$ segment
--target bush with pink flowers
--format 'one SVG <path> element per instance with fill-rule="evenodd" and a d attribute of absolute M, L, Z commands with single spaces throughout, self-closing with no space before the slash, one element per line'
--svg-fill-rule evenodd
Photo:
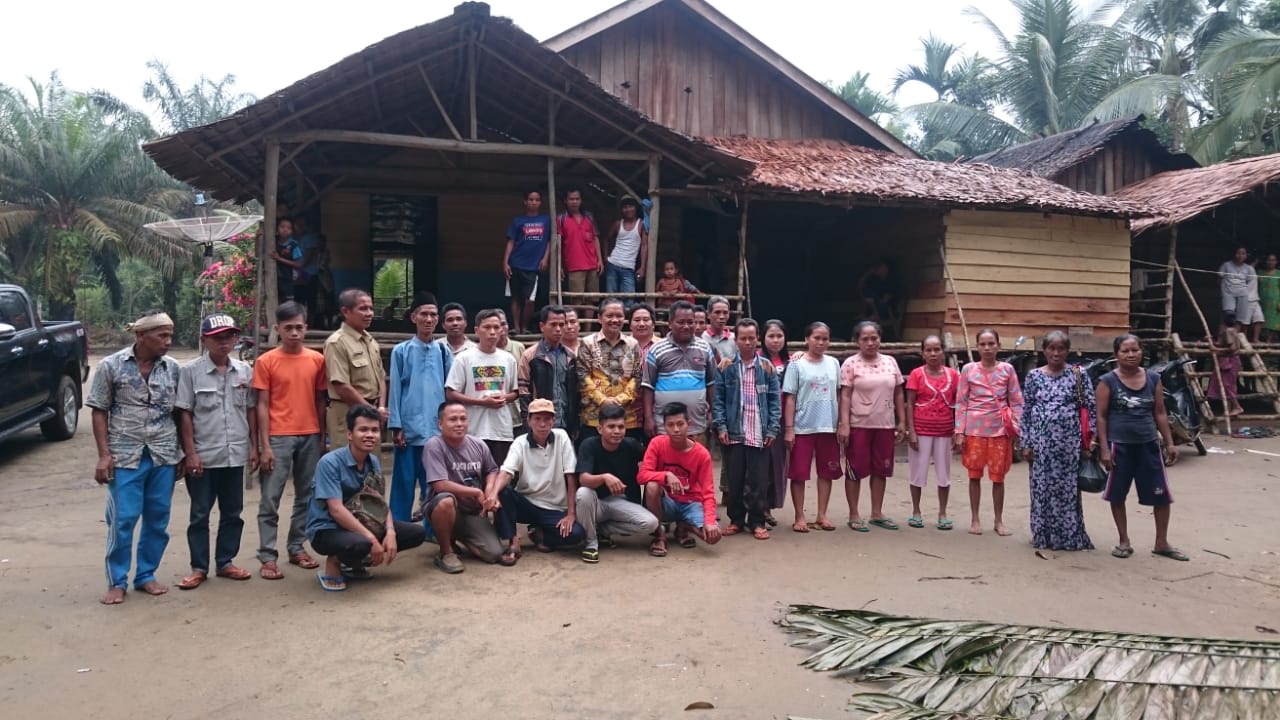
<path fill-rule="evenodd" d="M 229 314 L 237 320 L 241 327 L 248 327 L 253 315 L 256 297 L 256 267 L 254 255 L 254 234 L 243 233 L 227 240 L 235 248 L 224 255 L 223 259 L 214 262 L 208 269 L 201 273 L 199 280 L 212 286 L 214 310 Z"/>

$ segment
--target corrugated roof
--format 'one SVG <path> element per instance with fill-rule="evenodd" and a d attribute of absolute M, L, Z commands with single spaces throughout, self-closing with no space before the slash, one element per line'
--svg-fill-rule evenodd
<path fill-rule="evenodd" d="M 358 130 L 416 136 L 451 137 L 423 76 L 427 76 L 464 136 L 467 101 L 467 55 L 469 46 L 476 46 L 480 139 L 502 142 L 544 143 L 547 139 L 548 91 L 563 97 L 555 136 L 573 146 L 663 153 L 669 160 L 662 179 L 675 185 L 698 174 L 737 176 L 750 166 L 699 141 L 658 124 L 592 82 L 583 73 L 504 17 L 492 17 L 486 4 L 470 1 L 458 6 L 452 16 L 393 35 L 222 120 L 156 140 L 143 147 L 156 163 L 179 179 L 224 199 L 247 199 L 261 195 L 265 164 L 264 140 L 268 135 L 315 130 Z M 391 152 L 387 148 L 326 143 L 322 148 L 309 146 L 293 159 L 303 167 L 370 166 Z M 308 170 L 308 178 L 322 185 L 337 178 L 316 177 Z"/>
<path fill-rule="evenodd" d="M 1188 155 L 1169 152 L 1154 134 L 1142 127 L 1143 115 L 1106 122 L 1097 122 L 1090 125 L 983 154 L 966 161 L 1029 171 L 1043 177 L 1051 178 L 1101 152 L 1114 138 L 1131 131 L 1139 133 L 1142 140 L 1157 158 L 1157 165 L 1162 169 L 1182 169 L 1196 166 L 1196 162 Z"/>
<path fill-rule="evenodd" d="M 774 192 L 858 198 L 888 204 L 939 204 L 947 206 L 998 209 L 1016 209 L 1116 217 L 1135 217 L 1153 214 L 1144 204 L 1078 192 L 1026 172 L 980 164 L 958 164 L 908 158 L 835 140 L 791 140 L 732 137 L 728 138 L 706 138 L 709 143 L 756 164 L 745 185 Z"/>
<path fill-rule="evenodd" d="M 1135 220 L 1132 226 L 1134 233 L 1157 227 L 1167 227 L 1184 222 L 1274 182 L 1280 181 L 1280 154 L 1272 154 L 1199 168 L 1161 173 L 1119 190 L 1113 197 L 1157 207 L 1161 212 L 1156 216 Z"/>

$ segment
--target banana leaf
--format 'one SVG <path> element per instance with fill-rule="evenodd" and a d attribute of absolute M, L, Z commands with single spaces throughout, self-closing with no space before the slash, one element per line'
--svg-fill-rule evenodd
<path fill-rule="evenodd" d="M 804 666 L 854 676 L 863 681 L 891 683 L 884 693 L 854 696 L 863 711 L 881 713 L 882 720 L 931 720 L 938 718 L 1034 717 L 1038 718 L 1172 720 L 1179 718 L 1271 718 L 1280 707 L 1280 642 L 1192 638 L 962 621 L 957 622 L 899 617 L 871 612 L 796 606 L 779 623 L 785 629 L 800 636 L 796 644 L 812 650 Z"/>

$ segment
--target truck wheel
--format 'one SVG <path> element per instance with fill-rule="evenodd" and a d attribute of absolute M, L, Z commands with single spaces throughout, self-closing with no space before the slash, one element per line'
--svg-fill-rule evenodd
<path fill-rule="evenodd" d="M 77 388 L 73 378 L 63 375 L 60 380 L 54 408 L 57 414 L 52 418 L 40 424 L 40 428 L 44 437 L 50 440 L 60 441 L 72 438 L 76 431 L 78 425 L 79 405 Z"/>

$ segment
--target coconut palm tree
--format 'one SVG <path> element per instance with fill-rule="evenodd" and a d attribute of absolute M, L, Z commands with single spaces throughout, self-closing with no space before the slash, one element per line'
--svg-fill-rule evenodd
<path fill-rule="evenodd" d="M 1199 130 L 1192 152 L 1201 162 L 1214 161 L 1229 157 L 1274 152 L 1280 144 L 1276 136 L 1280 123 L 1280 34 L 1242 27 L 1225 33 L 1209 46 L 1200 68 L 1201 75 L 1213 84 L 1219 110 L 1217 116 Z"/>
<path fill-rule="evenodd" d="M 994 66 L 977 54 L 962 57 L 959 46 L 946 42 L 931 34 L 921 40 L 924 59 L 924 65 L 912 64 L 899 71 L 894 80 L 893 93 L 898 93 L 905 86 L 913 82 L 928 86 L 936 95 L 934 102 L 955 104 L 989 113 L 995 101 Z M 926 157 L 938 160 L 952 160 L 964 156 L 969 156 L 996 149 L 990 146 L 969 146 L 959 138 L 947 136 L 927 125 L 915 148 Z"/>
<path fill-rule="evenodd" d="M 139 115 L 105 107 L 87 95 L 68 91 L 54 73 L 46 84 L 31 80 L 31 98 L 10 87 L 0 87 L 0 245 L 13 275 L 44 298 L 53 316 L 68 317 L 74 314 L 75 292 L 82 271 L 94 269 L 102 273 L 116 300 L 120 286 L 113 273 L 121 255 L 134 255 L 165 272 L 192 255 L 188 248 L 145 231 L 144 224 L 169 218 L 156 206 L 179 189 L 139 150 L 145 124 Z"/>

